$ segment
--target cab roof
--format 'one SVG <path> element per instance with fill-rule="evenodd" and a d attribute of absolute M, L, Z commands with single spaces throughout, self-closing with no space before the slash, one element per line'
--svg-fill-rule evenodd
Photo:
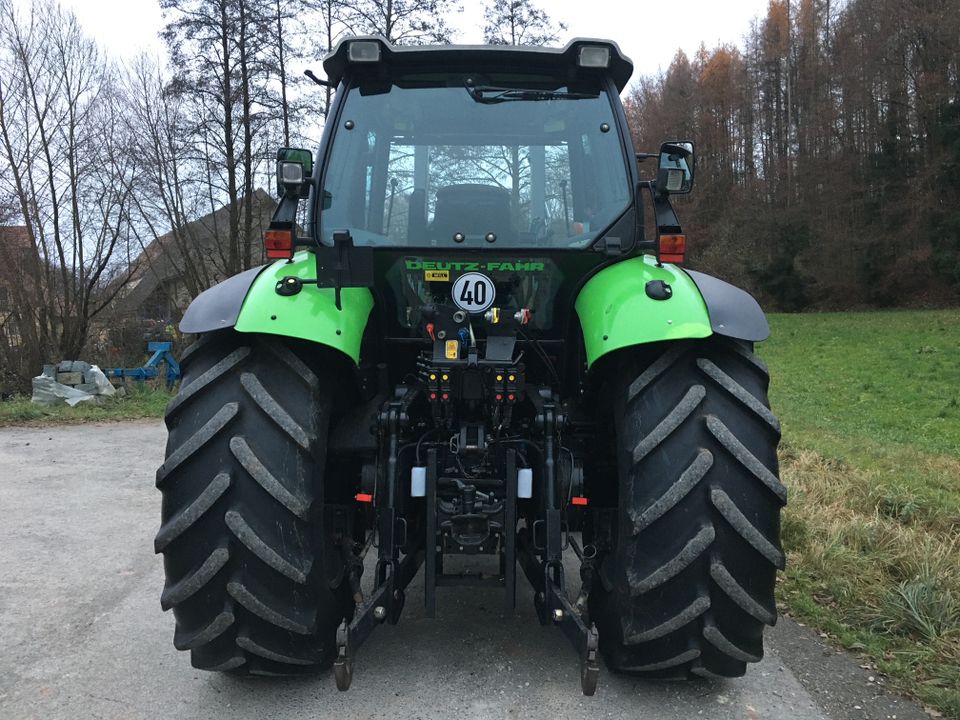
<path fill-rule="evenodd" d="M 354 36 L 344 38 L 323 58 L 323 67 L 329 81 L 335 86 L 339 85 L 354 64 L 349 58 L 349 44 L 355 41 L 377 41 L 381 47 L 379 65 L 386 68 L 421 71 L 425 68 L 468 69 L 475 72 L 492 70 L 530 72 L 539 72 L 560 77 L 568 76 L 571 71 L 609 74 L 619 92 L 623 91 L 633 72 L 633 64 L 614 41 L 588 38 L 575 38 L 562 48 L 524 46 L 462 45 L 396 46 L 379 36 Z M 610 63 L 606 69 L 578 68 L 579 49 L 584 46 L 597 46 L 610 48 Z M 367 67 L 374 63 L 355 63 Z"/>

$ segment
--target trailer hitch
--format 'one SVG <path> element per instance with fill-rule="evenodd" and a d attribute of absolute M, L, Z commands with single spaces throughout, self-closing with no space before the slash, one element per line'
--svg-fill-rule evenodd
<path fill-rule="evenodd" d="M 398 513 L 397 502 L 399 495 L 397 468 L 400 430 L 408 423 L 407 410 L 416 393 L 405 389 L 397 391 L 395 397 L 385 403 L 379 414 L 381 432 L 388 450 L 385 466 L 384 486 L 377 502 L 379 553 L 376 569 L 375 587 L 369 597 L 364 598 L 359 588 L 359 576 L 355 561 L 346 562 L 356 606 L 352 620 L 348 623 L 346 619 L 339 626 L 336 636 L 337 654 L 334 664 L 334 672 L 338 690 L 346 691 L 352 683 L 354 659 L 359 648 L 370 635 L 377 625 L 387 622 L 394 625 L 398 622 L 405 600 L 404 591 L 416 574 L 425 557 L 423 543 L 401 556 L 401 547 L 407 540 L 406 520 Z"/>
<path fill-rule="evenodd" d="M 598 633 L 594 624 L 589 621 L 587 599 L 593 583 L 595 550 L 581 551 L 575 541 L 564 529 L 562 511 L 559 506 L 559 492 L 554 449 L 557 425 L 563 421 L 558 416 L 555 400 L 549 392 L 541 391 L 537 421 L 544 435 L 543 467 L 545 496 L 545 520 L 535 522 L 533 528 L 524 528 L 517 535 L 518 558 L 525 574 L 535 591 L 534 602 L 540 624 L 545 625 L 551 622 L 559 626 L 578 653 L 580 661 L 581 688 L 584 695 L 591 696 L 595 693 L 599 676 L 598 647 Z M 576 603 L 571 603 L 566 592 L 562 557 L 565 546 L 564 535 L 581 560 L 582 589 Z M 543 527 L 544 541 L 538 544 L 536 534 L 539 526 Z"/>
<path fill-rule="evenodd" d="M 337 656 L 334 663 L 334 671 L 337 688 L 341 691 L 349 690 L 353 677 L 353 666 L 357 651 L 377 626 L 385 622 L 394 625 L 398 622 L 405 602 L 404 590 L 415 576 L 424 560 L 424 553 L 422 548 L 406 556 L 397 563 L 378 562 L 377 573 L 377 588 L 357 607 L 352 621 L 343 620 L 336 633 Z"/>
<path fill-rule="evenodd" d="M 393 583 L 389 582 L 382 585 L 364 602 L 358 607 L 353 619 L 348 626 L 345 619 L 338 628 L 336 636 L 337 656 L 334 665 L 334 671 L 337 689 L 341 691 L 347 691 L 352 683 L 354 660 L 358 649 L 369 636 L 375 627 L 387 619 L 388 613 L 387 608 L 393 599 Z"/>
<path fill-rule="evenodd" d="M 582 592 L 576 603 L 572 603 L 566 593 L 563 566 L 538 560 L 531 533 L 525 529 L 518 532 L 518 556 L 525 574 L 535 591 L 534 603 L 540 625 L 555 624 L 560 628 L 578 653 L 580 664 L 581 688 L 584 695 L 591 696 L 596 692 L 599 676 L 598 645 L 599 638 L 596 626 L 590 621 L 586 608 L 586 603 L 589 586 Z M 593 569 L 585 571 L 582 567 L 581 577 L 591 573 Z"/>

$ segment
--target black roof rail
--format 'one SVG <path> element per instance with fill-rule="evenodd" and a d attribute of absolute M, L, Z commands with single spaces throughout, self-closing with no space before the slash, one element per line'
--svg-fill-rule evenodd
<path fill-rule="evenodd" d="M 574 38 L 562 48 L 531 46 L 463 45 L 398 46 L 390 43 L 380 36 L 352 36 L 343 38 L 323 59 L 323 66 L 329 82 L 335 86 L 340 84 L 352 64 L 348 57 L 350 43 L 356 41 L 377 41 L 381 46 L 379 65 L 391 68 L 422 68 L 427 65 L 442 68 L 456 68 L 468 66 L 471 71 L 477 72 L 487 69 L 530 71 L 540 70 L 549 74 L 559 75 L 573 70 L 583 74 L 600 72 L 609 74 L 619 91 L 623 91 L 633 72 L 633 64 L 614 41 L 588 38 Z M 601 46 L 610 48 L 610 64 L 605 68 L 579 67 L 579 49 L 584 46 Z M 366 62 L 357 65 L 369 66 L 374 63 Z"/>

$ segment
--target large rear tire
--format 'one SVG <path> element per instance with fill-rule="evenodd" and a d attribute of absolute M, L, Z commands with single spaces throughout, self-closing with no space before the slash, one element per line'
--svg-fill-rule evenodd
<path fill-rule="evenodd" d="M 779 480 L 776 450 L 781 427 L 767 404 L 768 371 L 749 345 L 715 337 L 700 341 L 671 344 L 651 362 L 636 356 L 624 363 L 612 390 L 613 421 L 619 480 L 615 548 L 602 560 L 599 583 L 591 598 L 591 614 L 600 629 L 600 647 L 610 668 L 659 676 L 694 675 L 740 676 L 748 663 L 761 660 L 763 627 L 777 621 L 774 593 L 776 571 L 785 565 L 779 538 L 780 514 L 787 492 Z"/>
<path fill-rule="evenodd" d="M 165 413 L 169 434 L 165 462 L 157 471 L 157 485 L 162 492 L 162 522 L 154 548 L 164 556 L 166 583 L 160 600 L 164 610 L 172 609 L 176 620 L 175 647 L 190 651 L 193 666 L 201 669 L 269 674 L 290 674 L 329 666 L 335 654 L 335 628 L 352 607 L 334 541 L 324 532 L 323 475 L 336 359 L 313 347 L 293 344 L 280 337 L 247 335 L 226 331 L 205 336 L 184 353 L 182 385 Z M 319 375 L 312 369 L 326 364 L 331 370 Z"/>

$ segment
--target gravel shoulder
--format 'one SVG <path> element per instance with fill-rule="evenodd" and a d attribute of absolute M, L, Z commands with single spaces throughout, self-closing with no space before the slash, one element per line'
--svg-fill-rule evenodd
<path fill-rule="evenodd" d="M 529 586 L 521 582 L 516 614 L 503 615 L 499 592 L 446 587 L 439 592 L 437 619 L 424 618 L 420 578 L 411 585 L 400 625 L 378 629 L 359 654 L 352 690 L 338 694 L 331 673 L 309 678 L 245 680 L 197 671 L 172 647 L 173 619 L 158 607 L 163 580 L 161 561 L 151 549 L 159 518 L 159 495 L 152 482 L 162 457 L 166 431 L 157 420 L 64 427 L 0 429 L 0 645 L 0 718 L 259 718 L 263 717 L 412 718 L 677 718 L 835 720 L 850 718 L 918 720 L 928 717 L 919 707 L 888 692 L 858 661 L 823 645 L 815 633 L 784 618 L 771 633 L 766 658 L 741 679 L 691 682 L 644 682 L 603 671 L 595 698 L 580 695 L 576 657 L 559 631 L 536 624 Z"/>

